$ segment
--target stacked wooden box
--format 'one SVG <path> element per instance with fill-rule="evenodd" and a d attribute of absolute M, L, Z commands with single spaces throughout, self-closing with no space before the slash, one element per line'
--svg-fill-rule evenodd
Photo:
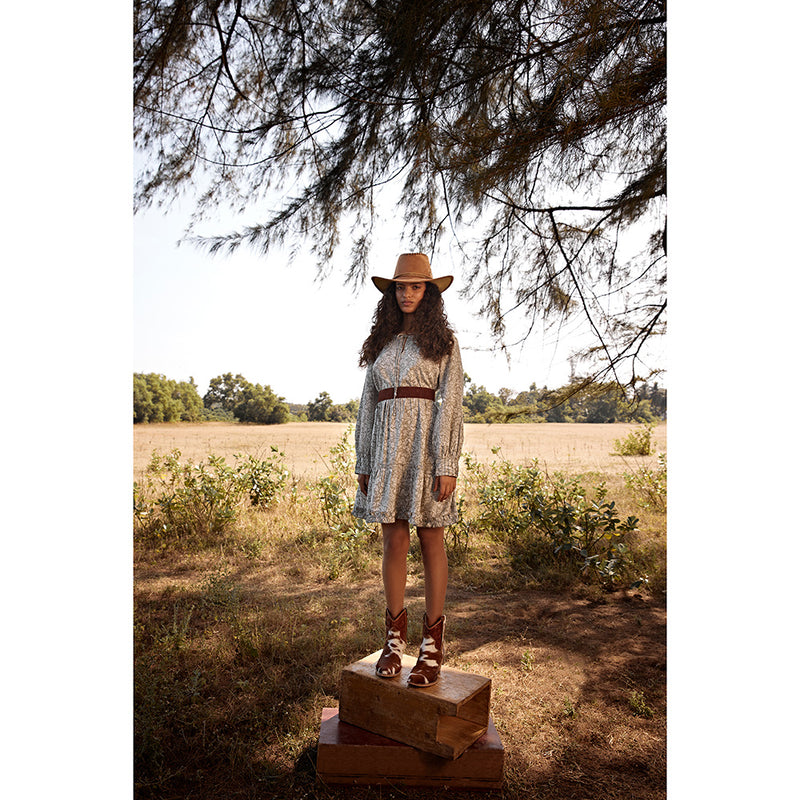
<path fill-rule="evenodd" d="M 408 655 L 404 656 L 401 676 L 391 679 L 379 678 L 375 672 L 378 651 L 342 670 L 339 709 L 328 708 L 323 711 L 317 760 L 319 778 L 328 783 L 365 784 L 446 785 L 462 788 L 500 788 L 502 782 L 503 748 L 489 714 L 491 679 L 443 666 L 439 681 L 431 687 L 420 689 L 407 687 L 407 677 L 416 660 Z"/>

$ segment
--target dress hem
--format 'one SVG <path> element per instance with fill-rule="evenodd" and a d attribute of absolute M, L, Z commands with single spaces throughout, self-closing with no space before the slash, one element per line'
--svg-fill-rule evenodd
<path fill-rule="evenodd" d="M 457 515 L 455 518 L 447 518 L 433 522 L 427 521 L 416 521 L 413 519 L 408 519 L 409 525 L 416 527 L 430 528 L 447 527 L 455 524 L 460 520 Z M 399 515 L 393 518 L 382 518 L 372 515 L 364 515 L 353 513 L 354 517 L 361 519 L 371 524 L 390 524 L 395 522 L 399 519 L 406 519 L 406 517 Z"/>

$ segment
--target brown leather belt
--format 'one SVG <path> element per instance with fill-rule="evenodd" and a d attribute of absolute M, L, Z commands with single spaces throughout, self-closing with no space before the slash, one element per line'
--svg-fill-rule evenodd
<path fill-rule="evenodd" d="M 433 401 L 435 398 L 435 390 L 421 387 L 398 387 L 381 390 L 378 394 L 378 402 L 398 398 L 416 398 L 425 399 Z"/>

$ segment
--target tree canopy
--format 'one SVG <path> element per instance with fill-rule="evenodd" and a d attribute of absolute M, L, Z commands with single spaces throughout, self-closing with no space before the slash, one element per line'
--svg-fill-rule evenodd
<path fill-rule="evenodd" d="M 252 384 L 240 374 L 225 373 L 210 380 L 208 390 L 203 398 L 203 405 L 211 412 L 218 410 L 230 413 L 238 421 L 264 424 L 280 424 L 289 421 L 291 414 L 284 398 L 274 394 L 269 385 Z"/>
<path fill-rule="evenodd" d="M 351 400 L 344 404 L 334 404 L 328 392 L 324 391 L 319 394 L 317 398 L 307 404 L 307 417 L 309 421 L 356 422 L 359 404 L 359 400 Z"/>
<path fill-rule="evenodd" d="M 373 241 L 381 235 L 381 199 L 396 202 L 408 242 L 435 257 L 449 242 L 464 253 L 466 294 L 477 297 L 497 342 L 504 342 L 511 321 L 557 326 L 577 314 L 593 338 L 581 353 L 594 379 L 634 384 L 651 373 L 642 359 L 646 342 L 665 328 L 666 212 L 666 0 L 348 0 L 134 0 L 134 140 L 147 156 L 137 182 L 137 208 L 174 197 L 189 185 L 203 187 L 197 206 L 200 216 L 222 202 L 238 209 L 266 209 L 259 223 L 203 240 L 212 253 L 246 244 L 265 250 L 276 244 L 309 244 L 324 271 L 345 239 L 352 242 L 346 281 L 363 282 Z M 269 210 L 275 195 L 283 201 Z"/>
<path fill-rule="evenodd" d="M 203 419 L 203 405 L 200 399 L 194 379 L 190 377 L 189 382 L 180 382 L 167 378 L 163 375 L 154 373 L 133 373 L 133 423 L 150 422 L 196 421 Z"/>

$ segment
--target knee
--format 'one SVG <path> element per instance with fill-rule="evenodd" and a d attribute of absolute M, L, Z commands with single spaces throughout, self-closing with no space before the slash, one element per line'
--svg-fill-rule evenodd
<path fill-rule="evenodd" d="M 410 541 L 409 532 L 406 526 L 400 525 L 385 525 L 383 531 L 383 544 L 384 554 L 391 555 L 404 556 L 408 553 Z"/>
<path fill-rule="evenodd" d="M 444 528 L 430 528 L 428 529 L 419 529 L 417 531 L 421 549 L 423 556 L 438 554 L 445 551 L 444 540 Z"/>

